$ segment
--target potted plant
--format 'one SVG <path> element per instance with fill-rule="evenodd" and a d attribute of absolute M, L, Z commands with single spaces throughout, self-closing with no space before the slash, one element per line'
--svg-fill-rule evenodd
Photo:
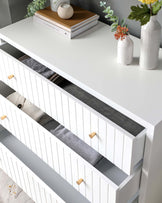
<path fill-rule="evenodd" d="M 100 1 L 100 7 L 102 7 L 104 8 L 103 13 L 107 14 L 105 16 L 106 20 L 107 18 L 111 23 L 112 21 L 111 27 L 111 31 L 116 33 L 114 35 L 114 36 L 117 41 L 118 39 L 117 55 L 117 59 L 118 63 L 124 64 L 127 65 L 131 63 L 133 58 L 133 42 L 129 36 L 128 27 L 124 19 L 121 20 L 121 24 L 119 21 L 119 20 L 118 16 L 114 15 L 114 11 L 112 10 L 110 6 L 106 6 L 106 2 Z"/>
<path fill-rule="evenodd" d="M 140 63 L 140 67 L 144 68 L 145 69 L 154 69 L 157 67 L 158 63 L 158 59 L 160 43 L 161 30 L 161 26 L 157 20 L 156 17 L 162 6 L 162 0 L 161 1 L 157 0 L 138 0 L 143 3 L 141 4 L 136 6 L 132 6 L 130 15 L 128 17 L 129 19 L 139 21 L 141 24 L 141 44 Z"/>
<path fill-rule="evenodd" d="M 34 0 L 30 3 L 29 4 L 27 7 L 27 13 L 26 17 L 29 17 L 34 15 L 36 11 L 41 10 L 39 9 L 44 9 L 46 6 L 46 0 Z"/>

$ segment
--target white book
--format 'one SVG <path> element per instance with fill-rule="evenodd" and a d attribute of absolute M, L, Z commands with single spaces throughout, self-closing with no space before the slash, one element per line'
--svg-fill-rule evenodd
<path fill-rule="evenodd" d="M 71 39 L 80 34 L 96 25 L 98 23 L 98 19 L 90 22 L 91 23 L 86 24 L 79 28 L 74 31 L 70 31 L 64 30 L 64 29 L 57 26 L 48 22 L 47 21 L 42 19 L 35 15 L 34 17 L 33 15 L 33 21 L 39 23 L 44 24 L 42 25 L 48 26 L 52 28 L 53 28 L 53 30 L 61 34 L 62 35 L 66 36 L 67 38 Z"/>

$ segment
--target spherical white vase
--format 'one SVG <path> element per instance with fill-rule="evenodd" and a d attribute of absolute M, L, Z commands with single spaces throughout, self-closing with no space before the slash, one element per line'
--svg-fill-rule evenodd
<path fill-rule="evenodd" d="M 52 11 L 57 12 L 58 8 L 60 5 L 60 4 L 65 3 L 70 4 L 70 0 L 50 0 L 50 4 L 51 8 Z"/>
<path fill-rule="evenodd" d="M 128 34 L 125 38 L 126 39 L 121 40 L 121 39 L 118 40 L 117 51 L 117 62 L 124 65 L 128 65 L 131 64 L 131 63 L 133 59 L 133 52 L 134 44 L 132 40 Z"/>
<path fill-rule="evenodd" d="M 74 13 L 74 11 L 71 5 L 69 4 L 63 3 L 65 4 L 61 4 L 58 8 L 57 12 L 59 17 L 63 19 L 68 19 L 72 17 Z"/>
<path fill-rule="evenodd" d="M 156 16 L 151 16 L 150 20 L 146 25 L 142 26 L 141 31 L 141 44 L 140 63 L 140 67 L 144 69 L 155 69 L 158 65 L 158 61 L 160 44 L 161 26 L 159 22 L 157 21 Z"/>

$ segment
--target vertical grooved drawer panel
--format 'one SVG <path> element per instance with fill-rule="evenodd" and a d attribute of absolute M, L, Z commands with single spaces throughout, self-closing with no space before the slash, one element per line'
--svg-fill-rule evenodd
<path fill-rule="evenodd" d="M 60 123 L 97 151 L 110 160 L 115 164 L 121 169 L 129 175 L 133 173 L 134 166 L 143 158 L 144 143 L 145 137 L 145 130 L 144 130 L 136 136 L 134 136 L 123 129 L 113 122 L 103 116 L 85 104 L 68 93 L 63 89 L 54 84 L 19 61 L 5 52 L 0 49 L 0 68 L 3 69 L 1 76 L 1 80 L 13 88 Z M 97 133 L 92 139 L 88 136 L 92 133 Z M 8 76 L 12 74 L 15 76 L 9 80 Z"/>
<path fill-rule="evenodd" d="M 91 165 L 75 152 L 62 142 L 56 137 L 44 128 L 9 101 L 1 95 L 0 98 L 0 106 L 6 106 L 10 111 L 6 119 L 1 121 L 1 124 L 8 130 L 12 129 L 13 124 L 16 131 L 15 136 L 30 149 L 40 157 L 46 163 L 52 168 L 66 180 L 77 190 L 91 202 L 96 203 L 102 203 L 102 198 L 107 199 L 107 203 L 126 203 L 118 200 L 117 197 L 123 187 L 128 189 L 132 187 L 131 193 L 124 193 L 125 197 L 127 201 L 137 192 L 139 188 L 140 174 L 140 170 L 136 173 L 132 175 L 127 178 L 118 186 L 112 181 Z M 26 178 L 24 179 L 28 194 L 32 195 L 31 191 L 28 191 L 30 186 L 31 178 L 29 182 Z M 12 117 L 17 117 L 20 120 L 16 123 L 12 123 Z M 79 186 L 76 182 L 80 179 L 83 179 L 83 181 Z M 10 166 L 11 171 L 13 166 L 10 161 L 10 163 L 5 164 Z M 118 162 L 118 156 L 113 158 Z M 102 189 L 103 187 L 108 188 L 103 190 Z M 24 137 L 21 135 L 25 132 Z M 15 173 L 11 175 L 15 177 Z M 26 172 L 22 171 L 23 175 Z M 1 114 L 1 108 L 0 111 Z"/>
<path fill-rule="evenodd" d="M 16 182 L 27 194 L 30 197 L 37 203 L 56 203 L 54 202 L 62 203 L 66 203 L 52 190 L 40 179 L 24 164 L 10 151 L 1 143 L 0 144 L 0 156 L 2 164 L 2 166 L 1 168 L 6 172 L 8 176 L 12 178 L 14 182 Z M 49 200 L 50 198 L 50 202 L 45 200 Z"/>

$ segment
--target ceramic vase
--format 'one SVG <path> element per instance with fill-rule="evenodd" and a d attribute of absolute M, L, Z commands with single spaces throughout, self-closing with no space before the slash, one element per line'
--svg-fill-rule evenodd
<path fill-rule="evenodd" d="M 161 26 L 159 22 L 157 21 L 157 17 L 155 16 L 151 16 L 150 21 L 145 25 L 141 27 L 141 43 L 140 62 L 140 67 L 144 69 L 153 69 L 157 68 L 158 64 L 159 52 L 160 44 Z"/>
<path fill-rule="evenodd" d="M 132 40 L 128 34 L 125 38 L 126 39 L 121 40 L 121 39 L 118 40 L 117 51 L 117 62 L 124 65 L 128 65 L 131 64 L 131 63 L 133 59 L 133 52 L 134 44 Z"/>
<path fill-rule="evenodd" d="M 64 4 L 66 3 L 62 4 L 58 7 L 58 8 L 57 12 L 59 17 L 63 19 L 68 19 L 72 17 L 74 13 L 74 11 L 71 5 L 69 4 Z"/>
<path fill-rule="evenodd" d="M 65 3 L 70 4 L 70 0 L 50 0 L 50 4 L 51 8 L 52 11 L 57 12 L 57 10 L 60 5 L 60 4 Z"/>

